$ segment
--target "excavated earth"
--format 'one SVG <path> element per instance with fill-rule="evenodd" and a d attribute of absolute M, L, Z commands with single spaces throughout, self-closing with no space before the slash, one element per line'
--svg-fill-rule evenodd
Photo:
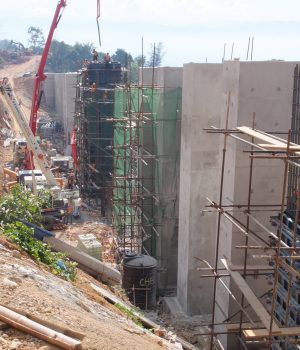
<path fill-rule="evenodd" d="M 0 235 L 0 304 L 16 308 L 50 322 L 64 326 L 86 335 L 82 342 L 83 349 L 89 350 L 112 349 L 141 349 L 150 350 L 163 349 L 160 339 L 150 334 L 142 328 L 138 327 L 130 320 L 123 316 L 118 309 L 108 303 L 90 287 L 90 282 L 97 284 L 103 288 L 108 288 L 79 270 L 75 283 L 65 281 L 51 274 L 44 265 L 36 263 L 16 246 Z M 35 350 L 58 349 L 43 341 L 14 329 L 14 328 L 0 330 L 0 350 L 14 349 L 27 350 Z"/>

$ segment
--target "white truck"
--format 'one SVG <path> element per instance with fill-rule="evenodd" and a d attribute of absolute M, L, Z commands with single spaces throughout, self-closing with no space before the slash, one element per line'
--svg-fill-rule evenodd
<path fill-rule="evenodd" d="M 50 157 L 50 163 L 52 168 L 59 168 L 59 170 L 66 173 L 72 170 L 73 170 L 73 158 L 70 156 L 65 156 L 58 155 Z"/>

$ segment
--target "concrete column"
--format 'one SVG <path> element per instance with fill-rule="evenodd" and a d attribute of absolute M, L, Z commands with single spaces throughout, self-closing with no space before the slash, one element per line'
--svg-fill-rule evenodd
<path fill-rule="evenodd" d="M 179 215 L 178 273 L 177 297 L 184 311 L 189 314 L 210 313 L 211 306 L 212 279 L 199 279 L 200 272 L 196 270 L 200 264 L 195 257 L 207 260 L 213 265 L 216 229 L 216 215 L 207 213 L 202 216 L 202 211 L 207 203 L 206 198 L 208 194 L 213 198 L 218 198 L 219 184 L 220 140 L 218 136 L 214 137 L 207 134 L 203 129 L 211 125 L 220 127 L 220 120 L 222 77 L 222 66 L 218 64 L 186 64 L 183 69 L 182 125 L 181 138 Z"/>

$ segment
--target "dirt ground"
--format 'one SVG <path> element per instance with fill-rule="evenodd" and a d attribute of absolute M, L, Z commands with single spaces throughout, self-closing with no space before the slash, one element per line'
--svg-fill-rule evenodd
<path fill-rule="evenodd" d="M 78 273 L 77 281 L 73 283 L 62 280 L 49 273 L 44 265 L 38 265 L 25 254 L 19 251 L 17 247 L 10 243 L 0 236 L 0 304 L 19 309 L 56 324 L 63 325 L 71 329 L 86 335 L 82 341 L 83 349 L 87 350 L 116 349 L 156 350 L 166 348 L 159 344 L 160 339 L 150 335 L 144 330 L 136 326 L 132 321 L 127 319 L 113 306 L 109 304 L 90 287 L 90 281 L 99 285 L 103 288 L 107 288 L 99 282 L 82 272 Z M 29 350 L 56 349 L 45 342 L 22 332 L 10 328 L 5 330 L 0 330 L 0 350 L 7 350 L 12 349 Z"/>
<path fill-rule="evenodd" d="M 31 56 L 28 61 L 21 64 L 17 64 L 8 65 L 2 69 L 0 69 L 0 78 L 7 77 L 12 85 L 16 94 L 21 101 L 22 108 L 29 119 L 31 107 L 32 93 L 34 77 L 36 71 L 40 62 L 40 56 Z M 27 77 L 23 77 L 23 74 L 31 72 L 33 74 Z"/>
<path fill-rule="evenodd" d="M 74 219 L 73 223 L 68 225 L 66 229 L 54 231 L 56 237 L 76 247 L 79 239 L 79 235 L 93 234 L 97 240 L 101 243 L 102 258 L 101 260 L 108 263 L 115 265 L 116 248 L 114 236 L 113 231 L 111 227 L 94 219 L 90 218 L 90 219 L 83 222 L 76 222 Z"/>

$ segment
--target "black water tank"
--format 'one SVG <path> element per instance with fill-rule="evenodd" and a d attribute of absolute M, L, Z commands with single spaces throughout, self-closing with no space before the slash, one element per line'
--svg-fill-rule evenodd
<path fill-rule="evenodd" d="M 139 255 L 134 253 L 126 254 L 123 260 L 123 265 L 122 286 L 126 293 L 130 301 L 136 306 L 144 310 L 154 309 L 156 305 L 156 283 L 157 261 L 153 257 L 146 255 Z"/>

